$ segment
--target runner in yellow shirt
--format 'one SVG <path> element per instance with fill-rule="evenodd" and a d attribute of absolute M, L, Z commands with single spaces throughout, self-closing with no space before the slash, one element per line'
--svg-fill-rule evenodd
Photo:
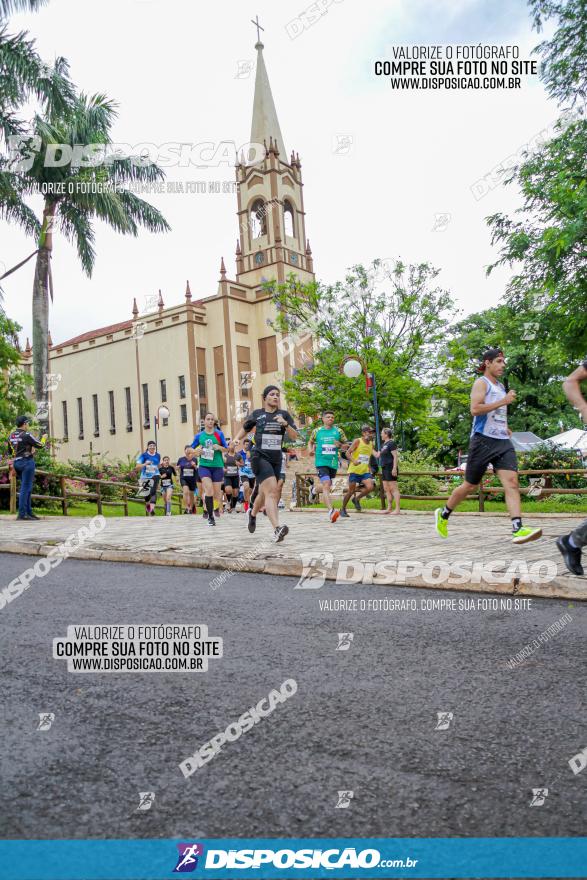
<path fill-rule="evenodd" d="M 361 429 L 361 437 L 354 440 L 348 449 L 347 456 L 350 462 L 348 470 L 349 487 L 343 498 L 340 516 L 344 518 L 349 516 L 346 510 L 346 506 L 351 499 L 356 511 L 361 512 L 360 499 L 373 490 L 374 486 L 374 480 L 370 470 L 370 458 L 375 453 L 372 441 L 372 432 L 370 426 L 364 424 Z"/>

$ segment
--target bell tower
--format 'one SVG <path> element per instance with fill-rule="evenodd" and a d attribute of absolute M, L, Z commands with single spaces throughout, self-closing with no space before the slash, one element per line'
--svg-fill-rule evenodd
<path fill-rule="evenodd" d="M 252 22 L 258 27 L 256 74 L 250 143 L 260 145 L 254 158 L 242 155 L 237 159 L 236 172 L 238 195 L 239 238 L 236 253 L 237 282 L 254 288 L 267 280 L 285 281 L 291 271 L 305 283 L 314 280 L 312 253 L 306 235 L 301 166 L 299 155 L 292 151 L 288 159 L 276 111 L 263 55 L 264 46 L 260 40 L 258 22 Z"/>

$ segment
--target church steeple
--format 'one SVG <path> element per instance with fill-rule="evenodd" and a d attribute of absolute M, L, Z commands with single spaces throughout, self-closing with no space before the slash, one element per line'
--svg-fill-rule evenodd
<path fill-rule="evenodd" d="M 250 144 L 264 144 L 264 149 L 257 151 L 255 161 L 245 161 L 243 156 L 236 164 L 237 196 L 240 239 L 237 244 L 236 281 L 246 286 L 255 288 L 266 280 L 274 279 L 282 283 L 292 271 L 304 282 L 314 280 L 313 261 L 306 249 L 306 224 L 301 167 L 298 154 L 293 152 L 290 158 L 286 151 L 266 70 L 259 33 L 262 28 L 257 21 L 253 21 L 258 30 L 256 48 L 258 53 Z"/>
<path fill-rule="evenodd" d="M 264 46 L 259 37 L 259 29 L 263 30 L 257 22 L 253 22 L 258 27 L 258 39 L 255 47 L 257 51 L 257 59 L 252 121 L 250 143 L 261 144 L 265 143 L 269 146 L 272 139 L 279 152 L 282 161 L 287 161 L 287 156 L 268 77 L 263 55 Z"/>

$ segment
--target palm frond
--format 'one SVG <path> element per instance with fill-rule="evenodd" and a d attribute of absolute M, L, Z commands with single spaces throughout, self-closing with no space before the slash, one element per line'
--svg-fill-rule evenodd
<path fill-rule="evenodd" d="M 67 239 L 75 246 L 84 271 L 90 277 L 92 273 L 96 256 L 94 247 L 95 235 L 88 215 L 78 210 L 76 206 L 67 201 L 63 201 L 59 206 L 57 218 L 59 227 Z"/>

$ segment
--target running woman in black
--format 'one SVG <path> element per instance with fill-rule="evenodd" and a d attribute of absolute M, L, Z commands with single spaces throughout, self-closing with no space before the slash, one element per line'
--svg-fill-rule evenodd
<path fill-rule="evenodd" d="M 184 514 L 191 514 L 195 513 L 195 500 L 197 461 L 195 457 L 194 451 L 190 444 L 184 447 L 184 455 L 178 459 L 177 465 L 180 472 L 180 484 L 182 489 L 184 504 Z"/>
<path fill-rule="evenodd" d="M 280 392 L 276 385 L 269 385 L 262 392 L 263 408 L 255 410 L 248 416 L 234 439 L 238 443 L 250 430 L 255 429 L 255 444 L 251 454 L 251 466 L 256 479 L 258 494 L 254 501 L 253 507 L 248 511 L 248 529 L 252 534 L 256 528 L 256 517 L 260 509 L 264 507 L 274 529 L 274 542 L 281 542 L 290 529 L 285 525 L 279 526 L 278 503 L 279 492 L 278 485 L 281 473 L 283 440 L 286 433 L 290 439 L 298 438 L 298 432 L 290 413 L 280 408 Z"/>
<path fill-rule="evenodd" d="M 563 557 L 566 566 L 571 573 L 581 576 L 584 572 L 581 559 L 583 547 L 587 546 L 587 518 L 575 529 L 571 533 L 559 537 L 556 541 L 557 546 Z M 564 381 L 563 388 L 567 397 L 571 403 L 580 413 L 583 423 L 587 426 L 587 401 L 581 391 L 581 382 L 587 382 L 587 359 Z"/>
<path fill-rule="evenodd" d="M 384 514 L 395 515 L 400 515 L 400 494 L 398 486 L 398 457 L 399 457 L 397 444 L 393 440 L 392 430 L 389 428 L 383 428 L 381 432 L 382 446 L 381 446 L 379 462 L 382 472 L 382 482 L 387 501 L 387 509 Z M 393 500 L 395 500 L 395 512 L 393 509 Z"/>
<path fill-rule="evenodd" d="M 171 508 L 173 489 L 173 478 L 176 477 L 176 469 L 171 465 L 169 456 L 163 456 L 159 471 L 161 478 L 161 493 L 164 503 L 166 516 L 171 516 L 172 512 Z"/>

